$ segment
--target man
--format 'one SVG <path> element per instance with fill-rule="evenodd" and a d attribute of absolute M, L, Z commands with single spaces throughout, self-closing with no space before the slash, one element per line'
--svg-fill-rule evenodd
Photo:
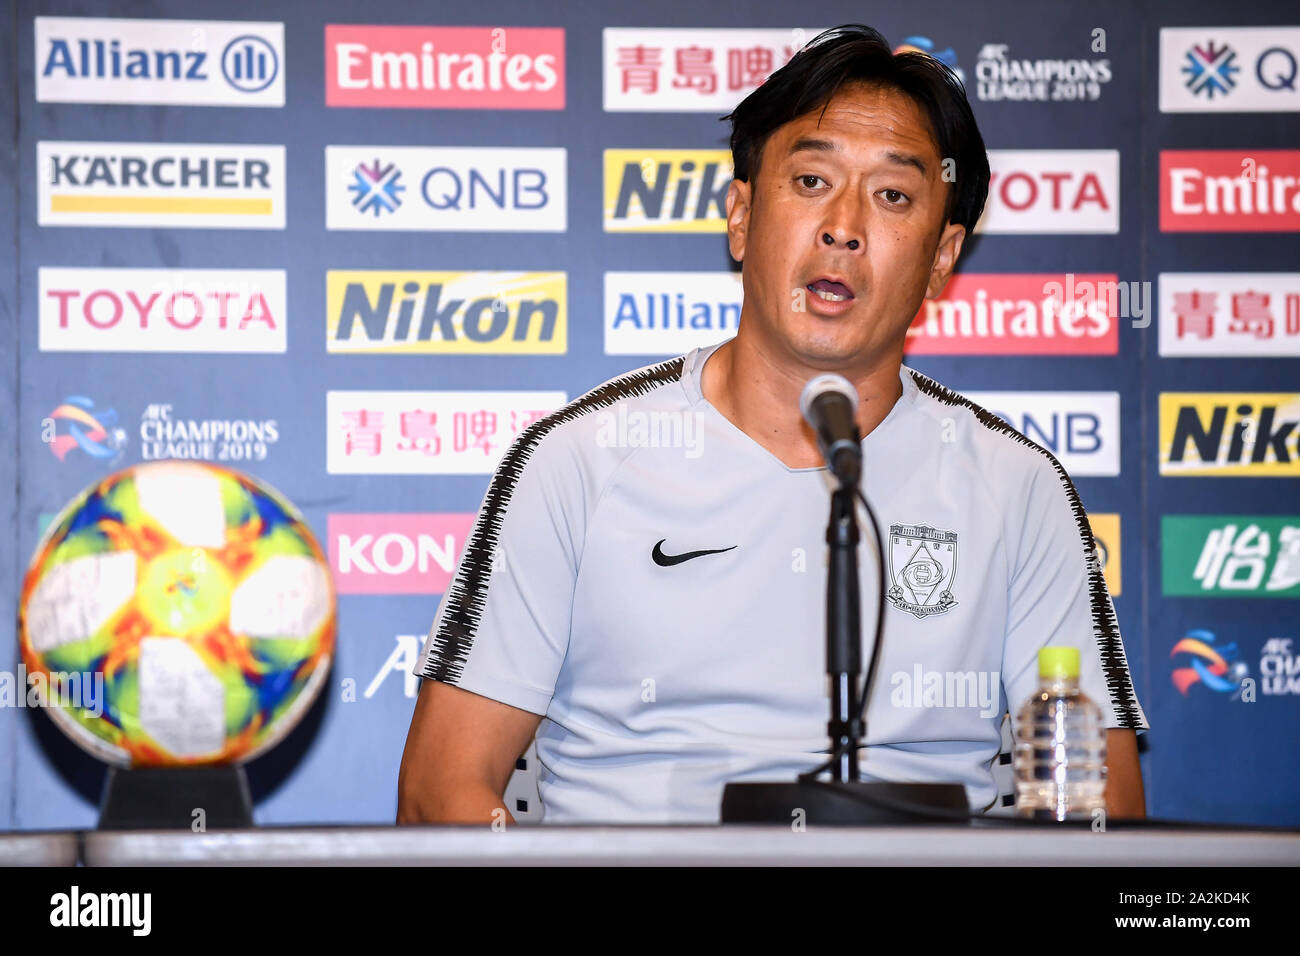
<path fill-rule="evenodd" d="M 501 797 L 516 760 L 536 733 L 540 790 L 546 822 L 716 822 L 726 781 L 787 781 L 825 761 L 828 689 L 824 672 L 825 542 L 831 482 L 797 399 L 809 377 L 833 370 L 858 389 L 864 487 L 886 534 L 888 602 L 877 682 L 868 710 L 861 768 L 866 779 L 961 782 L 977 812 L 997 798 L 991 770 L 1004 708 L 1014 712 L 1037 685 L 1036 652 L 1047 644 L 1080 647 L 1083 689 L 1101 707 L 1108 730 L 1108 808 L 1121 817 L 1145 813 L 1134 731 L 1145 727 L 1081 502 L 1057 460 L 990 414 L 901 364 L 906 331 L 924 298 L 940 295 L 984 206 L 989 180 L 986 152 L 961 86 L 945 67 L 922 53 L 893 56 L 879 33 L 844 27 L 816 38 L 730 115 L 735 174 L 726 203 L 730 252 L 743 266 L 744 304 L 736 338 L 611 380 L 528 429 L 510 449 L 494 477 L 451 589 L 439 609 L 418 673 L 424 677 L 400 770 L 398 821 L 489 821 L 506 813 Z M 871 621 L 881 581 L 869 548 L 860 560 L 864 621 Z M 924 690 L 934 675 L 968 699 L 950 700 Z M 661 431 L 649 439 L 627 423 L 657 423 Z"/>

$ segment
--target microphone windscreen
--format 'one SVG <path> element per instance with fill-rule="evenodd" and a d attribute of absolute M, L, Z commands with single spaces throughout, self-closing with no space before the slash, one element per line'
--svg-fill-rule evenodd
<path fill-rule="evenodd" d="M 856 413 L 859 401 L 858 392 L 845 377 L 836 373 L 824 373 L 813 377 L 807 382 L 801 394 L 800 401 L 801 412 L 806 421 L 816 429 L 817 425 L 812 418 L 812 406 L 817 397 L 828 392 L 842 394 L 849 402 L 852 415 Z"/>

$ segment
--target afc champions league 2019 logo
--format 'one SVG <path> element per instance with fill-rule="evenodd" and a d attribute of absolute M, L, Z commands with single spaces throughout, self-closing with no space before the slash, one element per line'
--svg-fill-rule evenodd
<path fill-rule="evenodd" d="M 958 545 L 956 532 L 939 530 L 927 525 L 908 525 L 892 524 L 890 528 L 889 562 L 890 586 L 885 594 L 889 602 L 901 610 L 912 613 L 919 619 L 945 612 L 957 604 L 952 592 L 957 566 Z"/>
<path fill-rule="evenodd" d="M 42 439 L 60 462 L 65 462 L 70 452 L 78 449 L 89 456 L 112 464 L 121 459 L 127 440 L 126 431 L 118 426 L 118 414 L 114 408 L 97 408 L 94 401 L 87 396 L 73 395 L 65 398 L 42 422 Z"/>
<path fill-rule="evenodd" d="M 1238 658 L 1237 643 L 1217 644 L 1215 635 L 1206 629 L 1188 630 L 1170 651 L 1171 661 L 1177 661 L 1182 665 L 1172 668 L 1171 681 L 1183 696 L 1187 696 L 1192 685 L 1200 683 L 1216 692 L 1232 694 L 1241 688 L 1250 671 L 1246 663 Z"/>

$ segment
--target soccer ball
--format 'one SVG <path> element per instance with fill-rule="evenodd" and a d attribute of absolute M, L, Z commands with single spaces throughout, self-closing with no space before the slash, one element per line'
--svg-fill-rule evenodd
<path fill-rule="evenodd" d="M 306 711 L 322 687 L 333 654 L 336 628 L 335 597 L 327 563 L 314 537 L 295 508 L 273 489 L 242 473 L 207 463 L 161 460 L 124 469 L 88 487 L 57 516 L 42 537 L 24 578 L 19 609 L 19 641 L 28 683 L 45 685 L 47 710 L 61 730 L 90 754 L 117 766 L 174 766 L 247 761 L 276 744 Z"/>

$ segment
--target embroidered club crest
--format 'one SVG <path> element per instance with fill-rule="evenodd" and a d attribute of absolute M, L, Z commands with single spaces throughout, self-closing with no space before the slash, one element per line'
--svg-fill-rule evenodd
<path fill-rule="evenodd" d="M 939 530 L 927 525 L 892 524 L 890 528 L 889 559 L 890 586 L 886 593 L 888 601 L 899 609 L 913 614 L 920 619 L 947 611 L 957 603 L 952 592 L 957 566 L 958 545 L 956 532 Z"/>

